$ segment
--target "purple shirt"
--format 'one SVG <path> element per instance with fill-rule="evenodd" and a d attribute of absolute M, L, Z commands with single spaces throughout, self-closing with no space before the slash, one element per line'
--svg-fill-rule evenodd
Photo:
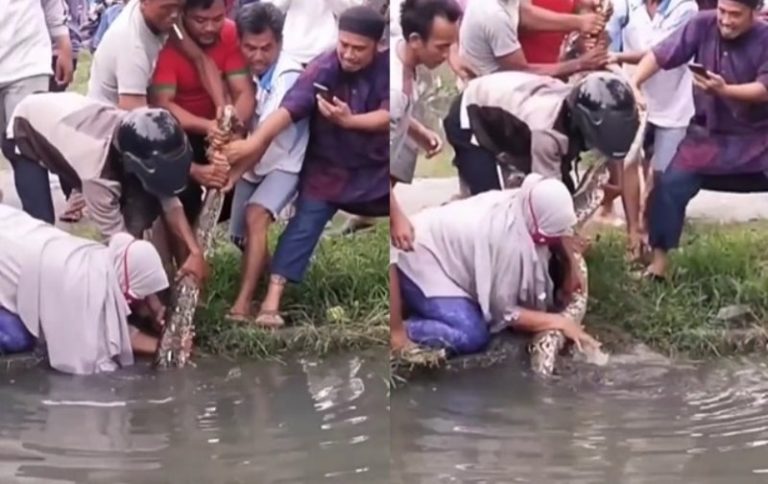
<path fill-rule="evenodd" d="M 353 114 L 363 114 L 382 109 L 389 110 L 389 51 L 378 52 L 371 65 L 357 73 L 343 73 L 335 49 L 319 56 L 310 63 L 283 100 L 281 106 L 289 111 L 294 122 L 310 117 L 310 137 L 302 172 L 302 192 L 309 197 L 342 205 L 364 203 L 386 198 L 389 192 L 389 129 L 377 133 L 344 129 L 326 119 L 316 108 L 316 89 L 314 83 L 325 85 L 334 96 L 347 103 Z"/>
<path fill-rule="evenodd" d="M 694 87 L 695 112 L 688 135 L 681 145 L 672 164 L 679 168 L 711 174 L 731 174 L 760 172 L 768 170 L 768 103 L 745 103 L 706 93 Z M 768 88 L 768 24 L 756 22 L 753 28 L 736 39 L 728 40 L 722 38 L 718 30 L 715 11 L 704 11 L 699 13 L 684 26 L 656 46 L 653 50 L 658 63 L 663 69 L 671 69 L 685 64 L 693 60 L 703 65 L 707 70 L 719 74 L 729 84 L 761 83 Z"/>

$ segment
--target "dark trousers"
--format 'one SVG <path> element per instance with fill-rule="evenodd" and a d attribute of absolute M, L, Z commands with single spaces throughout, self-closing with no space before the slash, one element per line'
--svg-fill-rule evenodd
<path fill-rule="evenodd" d="M 655 172 L 654 186 L 649 198 L 649 243 L 653 249 L 670 250 L 679 246 L 685 219 L 686 209 L 689 202 L 702 189 L 737 193 L 768 192 L 768 178 L 762 174 L 726 175 L 717 176 L 683 172 L 671 168 L 663 173 Z"/>
<path fill-rule="evenodd" d="M 501 189 L 496 157 L 492 152 L 471 143 L 472 131 L 460 128 L 460 114 L 461 96 L 458 96 L 454 101 L 443 123 L 447 139 L 454 151 L 455 155 L 453 163 L 457 168 L 460 178 L 468 187 L 472 195 L 488 191 Z"/>
<path fill-rule="evenodd" d="M 385 216 L 389 214 L 388 195 L 383 199 L 365 203 L 350 205 L 342 205 L 320 200 L 314 199 L 300 193 L 296 203 L 296 211 L 283 232 L 280 236 L 271 264 L 271 273 L 285 277 L 290 282 L 298 283 L 303 279 L 314 251 L 327 224 L 339 210 L 362 216 Z"/>
<path fill-rule="evenodd" d="M 2 136 L 2 153 L 10 162 L 13 168 L 15 187 L 22 205 L 22 209 L 31 216 L 38 219 L 51 224 L 55 224 L 55 215 L 48 170 L 38 163 L 15 153 L 15 143 Z"/>

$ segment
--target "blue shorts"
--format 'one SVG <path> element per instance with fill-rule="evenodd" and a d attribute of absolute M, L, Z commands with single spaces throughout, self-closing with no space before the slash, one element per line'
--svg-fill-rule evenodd
<path fill-rule="evenodd" d="M 242 242 L 247 235 L 246 218 L 246 210 L 248 205 L 258 205 L 267 210 L 275 220 L 285 207 L 292 201 L 296 194 L 299 181 L 299 174 L 275 170 L 255 182 L 242 178 L 235 187 L 232 203 L 230 226 L 230 235 L 235 243 Z"/>

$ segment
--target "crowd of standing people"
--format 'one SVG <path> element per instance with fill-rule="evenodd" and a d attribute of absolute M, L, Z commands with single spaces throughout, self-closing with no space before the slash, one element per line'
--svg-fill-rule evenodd
<path fill-rule="evenodd" d="M 183 276 L 202 286 L 210 270 L 194 228 L 209 190 L 227 194 L 220 222 L 228 222 L 229 237 L 242 253 L 239 286 L 225 319 L 231 324 L 276 329 L 285 326 L 282 300 L 286 284 L 302 282 L 324 230 L 339 211 L 350 215 L 352 229 L 389 216 L 391 241 L 389 273 L 391 349 L 399 352 L 435 346 L 459 353 L 482 351 L 494 332 L 508 327 L 533 332 L 558 329 L 577 344 L 599 345 L 578 323 L 552 311 L 584 284 L 576 267 L 586 244 L 577 232 L 573 173 L 589 152 L 611 167 L 602 213 L 611 216 L 614 199 L 620 197 L 625 211 L 629 255 L 638 260 L 650 252 L 643 278 L 666 281 L 669 252 L 679 245 L 687 205 L 700 189 L 759 192 L 768 189 L 768 36 L 761 0 L 719 0 L 711 4 L 694 0 L 162 0 L 12 0 L 4 5 L 0 47 L 0 122 L 3 154 L 10 162 L 21 209 L 0 205 L 0 326 L 2 351 L 20 351 L 44 340 L 53 368 L 89 374 L 131 363 L 134 353 L 152 353 L 164 322 L 167 287 Z M 434 158 L 450 144 L 463 198 L 410 216 L 398 202 L 396 186 L 413 182 L 418 157 Z M 438 131 L 418 119 L 421 80 L 445 64 L 454 72 L 458 91 Z M 60 220 L 76 222 L 84 217 L 96 226 L 100 241 L 87 241 L 54 227 Z M 91 58 L 84 95 L 68 89 L 87 49 Z M 50 175 L 57 176 L 68 203 L 62 214 L 54 211 Z M 82 349 L 55 335 L 73 318 L 83 322 L 68 336 L 85 343 Z M 626 158 L 645 123 L 643 160 Z M 267 241 L 277 220 L 286 221 L 272 255 Z M 231 107 L 237 120 L 227 133 L 219 122 L 225 107 Z M 267 281 L 262 301 L 253 300 L 262 279 Z M 139 328 L 128 321 L 137 315 L 148 322 Z"/>
<path fill-rule="evenodd" d="M 0 300 L 3 328 L 13 327 L 18 338 L 0 338 L 4 351 L 28 350 L 31 343 L 44 341 L 52 367 L 70 373 L 93 373 L 132 363 L 133 353 L 153 353 L 157 345 L 157 329 L 164 325 L 168 261 L 177 267 L 175 280 L 186 276 L 202 286 L 210 269 L 193 230 L 206 190 L 219 189 L 227 194 L 221 221 L 228 220 L 231 240 L 243 251 L 240 290 L 227 316 L 228 323 L 266 328 L 283 327 L 281 301 L 285 285 L 302 281 L 326 225 L 338 211 L 365 217 L 388 216 L 388 56 L 380 44 L 387 22 L 382 11 L 361 0 L 232 1 L 228 0 L 139 0 L 100 2 L 91 7 L 81 0 L 12 1 L 0 32 L 7 33 L 0 51 L 0 88 L 4 154 L 12 166 L 15 185 L 23 211 L 4 205 L 0 217 Z M 63 215 L 68 221 L 86 217 L 98 229 L 100 241 L 87 241 L 54 227 L 57 222 L 48 179 L 56 174 L 69 203 Z M 93 52 L 86 93 L 62 92 L 72 80 L 77 50 L 86 42 Z M 215 151 L 210 147 L 230 134 L 221 132 L 217 122 L 226 104 L 235 107 L 235 140 Z M 290 215 L 271 258 L 267 246 L 269 228 L 282 215 Z M 254 309 L 253 298 L 263 273 L 269 271 L 266 296 Z M 67 338 L 57 337 L 73 318 L 82 321 Z M 140 329 L 128 322 L 138 314 L 150 323 Z M 55 295 L 47 295 L 55 278 L 62 285 Z M 69 311 L 56 310 L 66 299 Z M 168 249 L 172 262 L 159 257 Z M 152 244 L 141 240 L 153 233 Z M 88 274 L 104 275 L 99 281 Z"/>
<path fill-rule="evenodd" d="M 560 0 L 466 0 L 403 0 L 394 4 L 400 28 L 391 41 L 391 184 L 411 183 L 420 148 L 428 159 L 443 148 L 413 114 L 419 78 L 446 62 L 456 76 L 459 92 L 442 123 L 466 198 L 406 216 L 392 193 L 390 283 L 392 349 L 406 354 L 424 347 L 445 349 L 456 355 L 485 349 L 493 332 L 507 328 L 535 332 L 558 329 L 577 344 L 599 345 L 579 324 L 554 312 L 559 295 L 565 302 L 582 284 L 572 256 L 586 247 L 573 230 L 576 220 L 570 194 L 576 189 L 571 175 L 587 151 L 609 165 L 612 177 L 605 189 L 602 216 L 610 215 L 615 197 L 623 199 L 630 260 L 639 263 L 651 252 L 641 277 L 658 282 L 667 281 L 668 252 L 679 245 L 687 205 L 701 188 L 736 192 L 765 191 L 768 156 L 768 26 L 760 0 L 724 0 L 702 5 L 693 0 L 619 0 L 611 2 Z M 626 158 L 645 118 L 643 159 Z"/>

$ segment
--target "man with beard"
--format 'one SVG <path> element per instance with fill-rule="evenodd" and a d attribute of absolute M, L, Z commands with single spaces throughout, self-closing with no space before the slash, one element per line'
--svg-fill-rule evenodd
<path fill-rule="evenodd" d="M 206 154 L 206 135 L 216 132 L 216 107 L 194 65 L 176 45 L 168 42 L 159 55 L 151 87 L 151 100 L 154 105 L 167 109 L 176 117 L 189 138 L 194 154 L 193 163 L 190 170 L 191 181 L 184 193 L 179 197 L 184 205 L 186 214 L 191 224 L 195 221 L 202 207 L 202 187 L 220 188 L 227 182 L 228 165 L 210 163 Z M 254 89 L 249 79 L 246 62 L 240 51 L 235 23 L 226 18 L 225 0 L 187 0 L 182 15 L 184 29 L 192 40 L 200 47 L 222 73 L 239 119 L 243 122 L 249 121 L 255 108 Z M 229 216 L 228 202 L 221 213 Z"/>
<path fill-rule="evenodd" d="M 678 246 L 683 227 L 687 205 L 701 188 L 739 192 L 768 191 L 768 47 L 768 25 L 757 18 L 761 0 L 718 0 L 717 9 L 701 12 L 684 26 L 655 47 L 641 60 L 633 77 L 633 87 L 642 103 L 641 86 L 659 70 L 671 70 L 693 61 L 697 64 L 689 66 L 693 74 L 695 113 L 686 134 L 666 171 L 655 180 L 649 200 L 649 242 L 653 252 L 653 259 L 645 274 L 650 279 L 657 280 L 665 278 L 668 263 L 667 252 Z"/>
<path fill-rule="evenodd" d="M 279 309 L 286 281 L 299 282 L 303 277 L 326 223 L 340 210 L 363 216 L 387 216 L 389 212 L 389 72 L 388 51 L 378 51 L 377 46 L 383 34 L 385 22 L 382 15 L 368 6 L 348 8 L 339 18 L 339 36 L 336 50 L 323 54 L 310 63 L 281 103 L 281 107 L 261 122 L 258 128 L 247 140 L 232 142 L 226 150 L 228 161 L 234 165 L 230 175 L 230 186 L 260 161 L 274 139 L 293 124 L 309 118 L 311 135 L 302 171 L 295 214 L 281 236 L 272 261 L 269 288 L 255 323 L 263 326 L 278 327 L 284 324 Z"/>

